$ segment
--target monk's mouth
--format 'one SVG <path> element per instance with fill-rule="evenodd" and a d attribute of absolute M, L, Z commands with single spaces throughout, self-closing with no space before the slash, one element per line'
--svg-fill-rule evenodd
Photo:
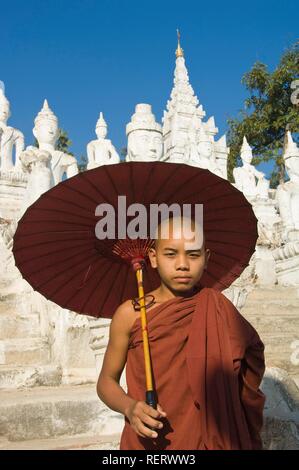
<path fill-rule="evenodd" d="M 174 279 L 178 282 L 188 282 L 193 278 L 189 277 L 175 277 Z"/>

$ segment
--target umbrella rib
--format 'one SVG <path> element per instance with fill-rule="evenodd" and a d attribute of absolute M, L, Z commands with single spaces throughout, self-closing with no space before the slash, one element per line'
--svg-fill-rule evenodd
<path fill-rule="evenodd" d="M 90 230 L 62 230 L 58 231 L 54 230 L 55 231 L 49 231 L 45 232 L 45 231 L 40 232 L 36 232 L 32 233 L 22 234 L 22 238 L 30 236 L 28 237 L 30 237 L 33 235 L 40 235 L 49 234 L 49 233 L 53 234 L 64 233 L 62 234 L 69 233 L 73 234 L 76 233 L 90 233 Z M 16 231 L 15 240 L 19 239 L 18 238 L 18 234 Z M 67 240 L 69 240 L 68 238 Z"/>
<path fill-rule="evenodd" d="M 231 193 L 225 193 L 227 194 L 220 195 L 213 197 L 209 197 L 207 201 L 203 201 L 210 203 L 210 201 L 214 201 L 215 199 L 217 200 L 221 198 L 222 199 L 223 199 L 229 196 L 235 196 Z M 194 197 L 194 193 L 193 193 L 186 197 L 185 197 L 183 201 L 181 201 L 181 205 L 183 203 L 187 200 L 192 197 Z M 247 207 L 249 203 L 247 203 L 246 205 Z"/>
<path fill-rule="evenodd" d="M 165 186 L 173 176 L 176 173 L 177 169 L 176 165 L 174 163 L 174 169 L 168 176 L 164 182 L 163 180 L 163 186 Z M 158 194 L 159 194 L 160 188 L 158 188 L 158 189 L 154 195 L 151 199 L 152 200 L 151 202 L 155 201 Z M 168 165 L 169 165 L 169 163 L 165 163 Z"/>
<path fill-rule="evenodd" d="M 42 271 L 46 268 L 51 268 L 51 267 L 56 265 L 57 263 L 57 261 L 56 261 L 51 264 L 47 265 L 45 265 L 41 268 L 36 271 L 32 271 L 31 270 L 30 275 L 34 275 Z M 67 262 L 68 260 L 73 258 L 75 256 L 73 255 L 72 255 L 67 258 L 63 259 L 63 263 Z M 82 251 L 79 253 L 80 255 L 84 253 L 84 257 L 86 253 L 87 252 L 92 248 L 88 248 L 87 250 Z M 46 253 L 48 254 L 41 255 L 37 258 L 39 259 L 49 255 L 50 253 Z M 22 266 L 27 263 L 31 261 L 32 262 L 31 258 L 30 260 L 24 261 L 22 262 Z M 64 249 L 56 252 L 55 253 L 55 254 L 66 250 Z M 72 265 L 71 268 L 74 266 L 76 266 L 76 264 L 74 265 Z M 56 272 L 55 277 L 57 274 Z M 58 273 L 61 274 L 61 273 L 62 272 Z M 76 263 L 78 262 L 77 260 Z"/>
<path fill-rule="evenodd" d="M 74 275 L 70 278 L 63 284 L 61 286 L 61 283 L 58 287 L 51 295 L 55 295 L 57 291 L 58 290 L 62 287 L 63 287 L 70 281 L 80 273 L 80 269 L 79 271 L 76 271 Z M 60 271 L 57 273 L 52 277 L 46 280 L 46 281 L 39 285 L 39 287 L 43 287 L 44 286 L 55 278 L 61 274 L 66 270 L 64 269 L 61 271 Z M 97 258 L 97 255 L 95 253 L 92 257 L 91 255 L 86 261 L 86 258 L 83 260 L 88 262 L 92 261 Z M 76 263 L 69 267 L 68 269 L 70 269 L 74 267 L 74 266 L 78 266 L 78 265 L 77 261 Z"/>
<path fill-rule="evenodd" d="M 97 288 L 102 280 L 104 276 L 104 274 L 96 283 L 96 287 L 93 291 L 93 292 L 90 297 L 87 298 L 87 299 L 80 308 L 80 311 L 84 311 L 84 309 L 88 301 L 90 301 L 95 293 L 97 292 Z M 108 297 L 111 293 L 111 290 L 107 289 L 105 297 L 102 297 L 102 305 L 104 305 Z M 117 278 L 121 269 L 121 265 L 119 265 L 117 274 L 114 279 L 115 280 L 117 280 Z M 111 270 L 110 269 L 109 265 L 105 273 L 106 276 L 107 271 Z"/>
<path fill-rule="evenodd" d="M 124 292 L 125 292 L 126 282 L 123 282 L 123 285 L 121 290 L 121 294 L 119 298 L 120 303 L 121 302 L 123 298 Z M 129 267 L 128 265 L 123 265 L 122 267 L 125 271 L 126 269 L 125 276 L 127 279 Z"/>
<path fill-rule="evenodd" d="M 99 202 L 97 201 L 91 197 L 76 188 L 69 186 L 66 184 L 66 187 L 71 190 L 71 191 L 79 194 L 88 199 L 94 203 L 96 204 Z M 86 180 L 83 175 L 83 173 L 82 172 L 82 176 L 81 178 L 85 180 L 86 182 Z"/>
<path fill-rule="evenodd" d="M 196 193 L 196 196 L 198 196 L 204 191 L 207 189 L 212 188 L 215 186 L 217 186 L 219 184 L 223 184 L 221 181 L 217 181 L 216 183 L 209 185 L 211 186 L 206 186 L 198 193 Z M 194 175 L 182 184 L 185 186 L 191 182 L 194 178 L 198 178 L 198 175 Z M 167 201 L 172 198 L 175 193 L 179 191 L 177 187 L 172 194 L 168 197 Z M 194 191 L 193 193 L 186 197 L 185 199 L 189 197 L 194 196 Z M 202 172 L 200 176 L 201 178 L 202 176 Z M 181 185 L 180 188 L 182 187 Z M 181 201 L 180 203 L 182 203 Z"/>
<path fill-rule="evenodd" d="M 106 203 L 107 202 L 113 206 L 115 205 L 111 203 L 111 202 L 107 197 L 106 195 L 104 196 L 97 186 L 90 180 L 88 179 L 86 175 L 85 176 L 83 171 L 82 176 L 83 178 L 103 199 Z M 101 167 L 104 168 L 105 168 L 105 165 Z M 97 203 L 98 205 L 98 202 Z"/>
<path fill-rule="evenodd" d="M 84 174 L 86 172 L 82 172 L 84 173 L 81 173 L 82 177 L 83 180 L 88 182 L 89 186 L 92 186 L 96 191 L 96 192 L 100 194 L 100 195 L 104 200 L 109 202 L 107 196 L 103 196 L 103 194 L 92 182 L 87 178 L 86 178 Z M 69 186 L 67 187 L 72 190 L 74 192 L 81 194 L 94 203 L 98 205 L 99 201 L 97 201 L 94 199 L 88 196 L 87 195 L 87 194 L 81 192 L 76 189 L 74 189 Z M 91 171 L 93 171 L 92 169 Z"/>
<path fill-rule="evenodd" d="M 53 240 L 44 242 L 36 243 L 31 244 L 33 245 L 28 245 L 20 247 L 16 247 L 15 252 L 19 252 L 26 249 L 30 248 L 34 246 L 35 247 L 49 244 L 53 244 L 57 245 L 57 240 Z M 81 240 L 80 244 L 72 246 L 72 248 L 81 247 L 83 242 Z M 65 248 L 61 249 L 54 252 L 52 253 L 60 253 L 61 251 L 65 251 Z M 51 253 L 48 252 L 42 255 L 39 255 L 39 257 L 47 256 Z M 71 239 L 59 240 L 59 242 L 64 241 L 68 242 L 73 240 L 70 238 Z M 90 240 L 84 240 L 84 244 L 86 242 L 90 243 Z"/>
<path fill-rule="evenodd" d="M 132 186 L 131 185 L 132 193 L 132 198 L 134 202 L 135 200 L 135 195 L 134 186 L 134 182 L 132 172 L 132 165 L 130 165 L 129 168 L 130 177 L 129 181 L 131 182 Z"/>
<path fill-rule="evenodd" d="M 122 267 L 124 266 L 120 266 L 120 269 L 118 270 L 117 277 L 119 276 L 122 271 Z M 122 296 L 126 285 L 125 281 L 123 284 L 122 291 Z M 122 297 L 121 298 L 122 300 Z"/>
<path fill-rule="evenodd" d="M 124 281 L 121 285 L 121 286 L 118 290 L 117 304 L 120 305 L 123 293 L 124 288 L 126 284 Z M 123 265 L 120 265 L 120 272 L 122 272 L 125 268 L 126 270 L 126 266 L 125 264 L 121 264 Z M 118 274 L 119 276 L 119 271 Z M 116 299 L 116 296 L 115 297 Z"/>
<path fill-rule="evenodd" d="M 30 220 L 30 224 L 39 223 L 50 223 L 54 221 L 49 220 L 44 220 L 40 219 L 38 220 Z M 77 221 L 77 223 L 73 222 L 61 221 L 62 222 L 55 221 L 57 224 L 60 223 L 71 225 L 79 225 Z M 90 227 L 90 224 L 82 224 L 82 226 Z M 26 222 L 25 220 L 24 223 Z"/>
<path fill-rule="evenodd" d="M 71 178 L 60 183 L 57 186 L 42 194 L 39 199 L 33 204 L 36 204 L 39 200 L 43 199 L 47 198 L 54 199 L 60 199 L 55 197 L 56 190 L 58 186 L 62 187 L 63 185 L 64 191 L 66 187 L 68 189 L 72 192 L 75 192 L 81 195 L 87 199 L 91 201 L 96 203 L 96 201 L 94 200 L 86 194 L 81 192 L 81 191 L 69 185 Z M 83 176 L 83 173 L 79 173 L 76 178 L 85 179 Z M 55 192 L 53 196 L 53 194 L 49 195 L 47 194 L 51 191 Z"/>
<path fill-rule="evenodd" d="M 214 240 L 210 239 L 207 238 L 206 243 L 207 241 L 207 245 L 209 241 L 216 242 L 220 244 L 227 245 L 231 245 L 231 242 L 227 242 L 218 240 Z M 237 246 L 243 248 L 247 248 L 247 245 L 242 245 L 238 244 L 235 242 L 234 241 L 234 246 Z"/>
<path fill-rule="evenodd" d="M 127 268 L 127 266 L 125 265 L 120 266 L 121 270 L 120 268 L 117 274 L 117 278 L 121 273 L 123 268 Z M 123 283 L 121 295 L 123 296 L 123 295 L 125 288 L 126 284 L 124 281 Z M 123 297 L 120 297 L 120 303 L 122 298 Z M 131 267 L 128 268 L 131 269 Z"/>
<path fill-rule="evenodd" d="M 234 233 L 242 235 L 246 234 L 250 234 L 251 233 L 250 229 L 249 231 L 247 226 L 246 228 L 245 226 L 244 231 L 241 231 L 241 229 L 236 230 L 232 229 L 225 230 L 223 229 L 216 229 L 219 234 L 219 232 L 232 234 Z M 203 231 L 207 233 L 210 232 L 214 233 L 215 229 L 207 229 Z M 252 233 L 254 233 L 254 230 L 252 230 Z M 255 228 L 254 226 L 253 229 Z"/>
<path fill-rule="evenodd" d="M 216 261 L 211 257 L 209 261 L 209 265 L 213 264 L 218 266 L 224 269 L 227 269 L 227 267 L 220 263 Z M 233 268 L 231 268 L 230 267 L 229 272 L 233 272 Z M 241 260 L 237 260 L 238 264 L 240 261 Z M 231 259 L 233 259 L 232 257 Z"/>
<path fill-rule="evenodd" d="M 105 272 L 101 272 L 101 276 L 100 277 L 96 282 L 97 286 L 103 279 L 106 275 L 107 273 L 111 268 L 111 264 L 108 264 L 107 269 L 106 268 Z M 88 300 L 90 300 L 90 299 L 95 291 L 95 290 L 91 285 L 92 289 L 92 292 L 90 296 L 86 301 L 86 303 L 85 301 L 82 307 L 81 305 L 80 311 L 82 308 L 83 310 Z"/>
<path fill-rule="evenodd" d="M 91 264 L 95 263 L 93 267 L 95 267 L 99 262 L 104 260 L 106 263 L 108 260 L 97 256 L 94 260 L 90 265 L 91 267 Z M 101 278 L 102 279 L 108 270 L 110 265 L 108 263 L 107 269 Z M 68 303 L 74 294 L 72 294 L 72 296 L 68 298 L 67 303 Z M 70 280 L 71 280 L 77 275 L 73 276 Z M 80 288 L 77 288 L 77 293 L 79 289 Z"/>
<path fill-rule="evenodd" d="M 112 178 L 111 177 L 111 176 L 108 171 L 107 165 L 104 165 L 103 168 L 114 190 L 116 197 L 118 197 L 119 193 Z"/>
<path fill-rule="evenodd" d="M 48 195 L 47 198 L 48 199 L 56 201 L 61 201 L 61 202 L 70 204 L 72 206 L 78 207 L 78 208 L 86 210 L 86 207 L 79 204 L 73 201 L 69 201 L 60 197 L 57 197 L 53 195 Z M 35 204 L 33 204 L 32 206 L 32 210 L 34 208 Z M 70 189 L 69 186 L 68 189 Z"/>
<path fill-rule="evenodd" d="M 212 188 L 219 185 L 223 185 L 223 181 L 218 181 L 208 186 L 205 186 L 196 194 L 200 195 L 200 194 L 208 189 Z M 231 186 L 229 182 L 225 180 L 227 184 L 228 189 L 231 190 Z M 235 191 L 231 191 L 230 194 L 233 194 L 234 192 Z M 239 194 L 239 191 L 238 192 Z"/>
<path fill-rule="evenodd" d="M 75 216 L 79 217 L 78 216 L 78 214 L 70 212 L 56 208 L 53 210 L 54 209 L 40 208 L 32 207 L 31 211 L 38 211 L 54 213 L 54 214 L 59 213 Z M 94 216 L 88 216 L 80 215 L 80 218 L 83 218 L 94 221 Z"/>
<path fill-rule="evenodd" d="M 89 300 L 90 300 L 91 296 L 86 296 L 87 301 L 84 301 L 83 306 L 82 304 L 78 310 L 83 311 L 86 304 Z M 100 280 L 101 281 L 106 274 L 111 268 L 110 264 L 108 264 L 107 269 L 103 272 L 101 277 Z M 69 297 L 67 301 L 67 305 L 68 304 L 74 295 L 73 293 L 72 296 Z M 101 260 L 102 260 L 102 258 L 98 258 L 96 261 L 95 266 L 93 267 L 95 267 L 97 263 Z M 106 259 L 105 261 L 107 261 Z M 78 293 L 78 290 L 77 291 Z"/>
<path fill-rule="evenodd" d="M 152 165 L 149 172 L 148 173 L 146 182 L 144 186 L 144 190 L 143 192 L 141 201 L 144 201 L 145 199 L 145 195 L 147 191 L 149 182 L 153 172 L 154 168 L 154 166 Z"/>
<path fill-rule="evenodd" d="M 215 276 L 209 271 L 207 270 L 206 272 L 211 278 L 218 283 L 219 283 L 225 288 L 229 287 L 225 284 Z M 225 274 L 229 274 L 231 272 L 229 271 Z"/>
<path fill-rule="evenodd" d="M 213 219 L 213 218 L 208 219 L 208 223 L 215 222 L 228 221 L 232 220 L 230 221 L 240 220 L 240 217 L 238 216 L 231 216 L 231 214 L 229 214 L 223 218 L 218 217 Z"/>
<path fill-rule="evenodd" d="M 238 263 L 243 262 L 245 257 L 247 259 L 250 253 L 243 254 L 241 258 L 237 258 L 227 255 L 223 253 L 219 253 L 218 251 L 213 251 L 211 250 L 212 255 L 214 254 L 214 253 L 219 256 L 225 257 L 229 259 L 237 262 Z M 209 261 L 213 262 L 219 265 L 220 266 L 224 267 L 223 265 L 218 262 L 215 261 L 211 255 L 211 257 Z M 250 257 L 252 256 L 251 254 Z"/>
<path fill-rule="evenodd" d="M 235 206 L 228 206 L 217 208 L 209 209 L 212 210 L 214 211 L 212 212 L 224 211 L 222 210 L 233 209 L 239 209 L 244 208 L 248 209 L 251 207 L 245 203 Z M 254 213 L 253 214 L 254 216 Z"/>
<path fill-rule="evenodd" d="M 99 258 L 98 256 L 90 263 L 90 267 L 93 263 L 97 264 L 98 262 L 103 260 L 103 258 Z M 67 282 L 62 285 L 62 287 L 64 287 L 70 282 L 77 276 L 78 272 L 77 273 L 69 279 L 68 278 Z M 73 296 L 77 294 L 73 294 L 66 300 L 65 305 L 69 305 L 68 304 Z M 108 263 L 107 269 L 104 274 L 110 269 L 110 265 Z M 58 289 L 57 289 L 53 292 L 55 293 L 51 293 L 52 296 L 56 294 Z M 75 293 L 77 293 L 79 289 L 77 286 L 77 292 Z M 104 261 L 108 262 L 107 261 L 106 258 Z M 60 285 L 59 287 L 61 287 Z"/>
<path fill-rule="evenodd" d="M 211 254 L 215 254 L 219 256 L 222 256 L 229 259 L 229 260 L 233 260 L 237 262 L 239 262 L 239 258 L 236 258 L 232 256 L 228 255 L 224 253 L 219 253 L 218 251 L 212 250 L 211 249 Z M 212 261 L 212 256 L 211 259 Z"/>

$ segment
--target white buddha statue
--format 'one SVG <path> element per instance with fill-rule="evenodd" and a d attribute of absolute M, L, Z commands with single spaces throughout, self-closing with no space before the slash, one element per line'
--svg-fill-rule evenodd
<path fill-rule="evenodd" d="M 207 169 L 218 176 L 222 176 L 221 170 L 217 165 L 213 147 L 213 142 L 210 137 L 207 133 L 202 126 L 199 132 L 199 138 L 197 148 L 199 156 L 199 165 L 195 165 L 201 168 Z"/>
<path fill-rule="evenodd" d="M 156 122 L 154 114 L 152 112 L 151 105 L 147 104 L 137 104 L 135 108 L 135 112 L 131 118 L 131 122 L 126 125 L 126 132 L 128 139 L 127 152 L 126 161 L 158 161 L 162 159 L 163 151 L 162 128 L 160 124 Z"/>
<path fill-rule="evenodd" d="M 87 148 L 87 153 L 88 159 L 87 170 L 92 169 L 104 165 L 118 163 L 120 162 L 120 158 L 113 145 L 110 139 L 106 139 L 107 133 L 107 125 L 101 111 L 99 118 L 97 122 L 95 131 L 97 136 L 97 140 L 94 140 L 88 143 Z"/>
<path fill-rule="evenodd" d="M 299 148 L 293 140 L 291 134 L 288 130 L 285 137 L 285 144 L 283 154 L 286 172 L 290 179 L 286 182 L 278 186 L 276 196 L 278 202 L 280 214 L 287 234 L 290 230 L 299 230 Z"/>
<path fill-rule="evenodd" d="M 24 147 L 24 136 L 21 131 L 7 125 L 7 121 L 11 115 L 10 110 L 10 104 L 8 100 L 5 95 L 3 82 L 0 82 L 0 170 L 13 170 L 15 166 L 16 168 L 20 168 L 19 159 L 19 154 L 23 151 Z M 15 149 L 15 164 L 14 159 L 13 155 Z"/>
<path fill-rule="evenodd" d="M 51 168 L 51 154 L 48 150 L 37 149 L 34 147 L 28 147 L 25 151 L 21 153 L 20 160 L 24 171 L 29 174 L 28 177 L 28 181 L 20 211 L 19 218 L 21 218 L 27 208 L 37 200 L 42 194 L 50 189 L 54 186 L 53 174 Z"/>
<path fill-rule="evenodd" d="M 198 116 L 195 113 L 192 118 L 189 126 L 187 135 L 187 139 L 184 146 L 184 153 L 182 163 L 188 164 L 192 166 L 199 166 L 199 155 L 197 146 L 198 142 L 198 135 L 200 130 L 201 122 Z"/>
<path fill-rule="evenodd" d="M 255 198 L 268 199 L 269 181 L 265 178 L 265 174 L 257 170 L 251 163 L 253 157 L 251 148 L 247 141 L 246 137 L 244 135 L 240 155 L 244 166 L 234 168 L 233 174 L 235 181 L 235 185 L 246 197 Z"/>
<path fill-rule="evenodd" d="M 188 135 L 186 144 L 184 150 L 184 163 L 188 164 L 192 166 L 196 166 L 199 167 L 199 155 L 197 143 L 197 133 L 195 128 L 191 125 L 188 131 Z"/>
<path fill-rule="evenodd" d="M 42 108 L 35 119 L 34 124 L 33 133 L 38 142 L 39 146 L 38 148 L 31 146 L 24 151 L 36 152 L 37 156 L 39 156 L 41 151 L 49 152 L 51 159 L 50 163 L 53 174 L 54 184 L 57 184 L 62 181 L 64 173 L 66 173 L 67 178 L 74 176 L 78 173 L 78 167 L 76 158 L 64 152 L 55 149 L 59 134 L 58 120 L 53 111 L 49 108 L 47 100 L 45 100 Z"/>

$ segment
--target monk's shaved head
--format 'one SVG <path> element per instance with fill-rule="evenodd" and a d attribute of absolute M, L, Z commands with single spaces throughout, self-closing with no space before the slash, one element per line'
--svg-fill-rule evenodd
<path fill-rule="evenodd" d="M 155 233 L 155 237 L 154 248 L 157 249 L 161 241 L 161 240 L 176 239 L 183 239 L 187 242 L 185 243 L 190 245 L 189 248 L 200 249 L 205 249 L 205 237 L 203 231 L 202 226 L 199 224 L 192 218 L 181 216 L 175 216 L 167 218 L 158 224 Z"/>

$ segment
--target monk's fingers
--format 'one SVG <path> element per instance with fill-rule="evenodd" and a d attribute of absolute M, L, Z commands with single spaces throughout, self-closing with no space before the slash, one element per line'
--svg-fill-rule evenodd
<path fill-rule="evenodd" d="M 152 428 L 156 428 L 159 429 L 163 427 L 163 424 L 159 421 L 151 417 L 144 413 L 144 414 L 141 415 L 140 418 L 143 423 Z"/>
<path fill-rule="evenodd" d="M 161 417 L 161 413 L 160 412 L 157 408 L 157 410 L 150 406 L 145 403 L 144 404 L 142 408 L 142 411 L 147 415 L 153 418 L 157 418 Z"/>
<path fill-rule="evenodd" d="M 138 434 L 142 437 L 150 438 L 154 438 L 158 437 L 158 433 L 155 431 L 150 429 L 141 422 L 140 419 L 138 423 L 136 423 L 137 433 Z"/>

